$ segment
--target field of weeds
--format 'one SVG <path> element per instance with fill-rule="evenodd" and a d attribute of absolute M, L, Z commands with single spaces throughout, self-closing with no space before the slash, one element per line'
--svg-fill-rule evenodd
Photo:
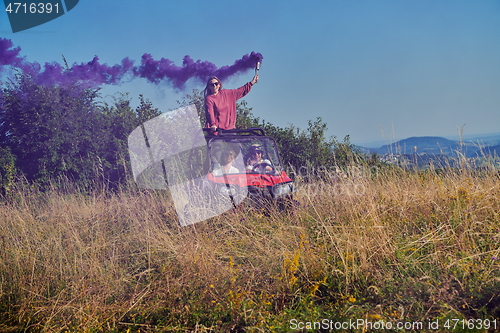
<path fill-rule="evenodd" d="M 71 187 L 42 193 L 32 186 L 20 184 L 0 202 L 0 332 L 269 332 L 310 331 L 436 331 L 436 323 L 440 331 L 482 331 L 500 329 L 500 177 L 497 171 L 448 170 L 418 172 L 389 169 L 363 175 L 331 178 L 327 181 L 298 182 L 297 199 L 300 203 L 292 213 L 272 212 L 268 217 L 257 211 L 237 210 L 181 229 L 167 192 L 124 190 L 118 193 L 98 192 L 88 194 Z"/>

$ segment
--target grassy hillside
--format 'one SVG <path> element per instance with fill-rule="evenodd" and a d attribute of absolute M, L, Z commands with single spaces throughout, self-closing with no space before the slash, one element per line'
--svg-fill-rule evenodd
<path fill-rule="evenodd" d="M 32 186 L 19 184 L 0 204 L 0 332 L 287 332 L 302 328 L 360 320 L 356 332 L 377 324 L 405 325 L 405 331 L 426 331 L 431 321 L 443 327 L 463 319 L 482 319 L 480 331 L 500 324 L 500 179 L 497 172 L 458 170 L 418 173 L 394 169 L 371 172 L 355 171 L 349 175 L 337 174 L 326 181 L 299 183 L 297 197 L 301 203 L 291 215 L 273 211 L 268 218 L 257 211 L 239 209 L 186 228 L 179 227 L 168 193 L 127 190 L 113 194 L 99 191 L 89 196 L 68 185 L 65 190 L 42 193 Z"/>

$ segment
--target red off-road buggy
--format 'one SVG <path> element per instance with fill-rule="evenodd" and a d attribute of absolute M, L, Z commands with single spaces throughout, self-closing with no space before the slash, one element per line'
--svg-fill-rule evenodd
<path fill-rule="evenodd" d="M 210 193 L 210 197 L 216 200 L 230 200 L 233 208 L 242 203 L 261 209 L 265 212 L 269 212 L 272 205 L 282 211 L 293 208 L 295 201 L 293 200 L 294 186 L 293 181 L 288 177 L 282 164 L 275 140 L 265 134 L 262 128 L 250 128 L 249 129 L 221 130 L 214 133 L 208 129 L 204 129 L 205 137 L 207 144 L 207 156 L 203 157 L 203 173 L 207 175 L 201 185 L 202 191 Z"/>

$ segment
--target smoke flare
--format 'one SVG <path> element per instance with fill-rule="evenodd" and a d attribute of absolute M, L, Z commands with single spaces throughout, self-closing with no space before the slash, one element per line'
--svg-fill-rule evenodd
<path fill-rule="evenodd" d="M 140 66 L 134 66 L 134 61 L 128 58 L 124 58 L 121 63 L 111 66 L 99 63 L 99 59 L 96 55 L 89 63 L 74 64 L 70 67 L 66 68 L 55 62 L 47 63 L 43 66 L 35 62 L 31 63 L 19 55 L 21 50 L 19 46 L 14 48 L 11 40 L 0 38 L 0 73 L 5 65 L 19 69 L 31 75 L 38 84 L 64 86 L 73 82 L 77 82 L 86 87 L 92 87 L 107 84 L 115 85 L 123 83 L 125 79 L 139 77 L 144 78 L 150 82 L 157 84 L 162 83 L 171 83 L 174 88 L 183 89 L 188 80 L 195 79 L 202 83 L 211 76 L 217 76 L 222 80 L 254 68 L 257 62 L 262 62 L 263 57 L 260 53 L 252 52 L 235 61 L 232 66 L 223 66 L 219 68 L 211 62 L 199 60 L 195 61 L 187 55 L 183 58 L 182 66 L 176 66 L 173 61 L 163 58 L 156 60 L 149 54 L 143 54 Z"/>

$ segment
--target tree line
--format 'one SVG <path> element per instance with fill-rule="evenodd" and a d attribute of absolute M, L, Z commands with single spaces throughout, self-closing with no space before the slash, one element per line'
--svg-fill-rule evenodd
<path fill-rule="evenodd" d="M 131 107 L 131 99 L 128 94 L 118 94 L 112 103 L 103 102 L 98 88 L 83 88 L 78 81 L 64 86 L 56 85 L 50 86 L 37 84 L 29 74 L 17 73 L 13 78 L 2 84 L 0 92 L 0 187 L 3 192 L 8 191 L 17 177 L 22 177 L 31 182 L 36 182 L 42 186 L 50 184 L 53 180 L 63 178 L 69 179 L 85 187 L 103 184 L 115 187 L 131 179 L 131 174 L 127 143 L 128 135 L 138 126 L 162 113 L 143 96 L 139 95 L 140 105 L 135 108 Z M 276 139 L 285 166 L 296 168 L 303 166 L 312 167 L 342 165 L 363 157 L 349 141 L 347 136 L 342 143 L 333 138 L 326 138 L 326 125 L 321 118 L 309 122 L 305 131 L 291 125 L 283 128 L 261 120 L 253 115 L 252 110 L 244 100 L 237 104 L 237 128 L 262 127 L 271 136 Z M 201 124 L 205 123 L 202 93 L 198 90 L 194 90 L 178 102 L 179 106 L 195 104 L 199 113 Z"/>

